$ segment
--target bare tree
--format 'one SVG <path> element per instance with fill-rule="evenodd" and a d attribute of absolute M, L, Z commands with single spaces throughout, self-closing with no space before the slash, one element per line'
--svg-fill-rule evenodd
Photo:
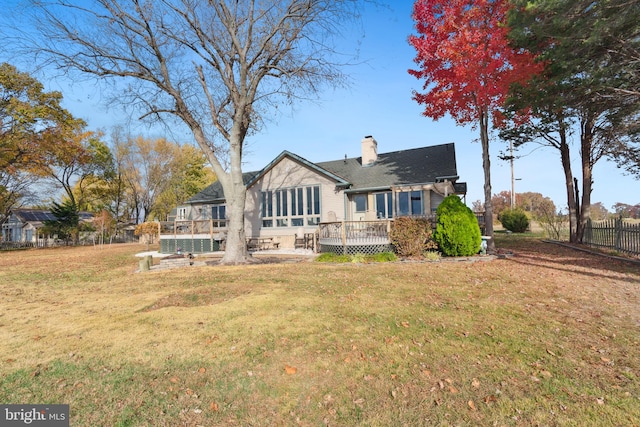
<path fill-rule="evenodd" d="M 144 119 L 176 118 L 188 127 L 198 145 L 206 155 L 224 189 L 229 219 L 225 263 L 243 263 L 251 260 L 245 245 L 244 212 L 246 189 L 241 172 L 245 139 L 277 107 L 305 97 L 315 97 L 324 84 L 341 84 L 346 80 L 340 66 L 346 59 L 337 55 L 334 42 L 341 32 L 344 22 L 353 20 L 361 2 L 356 0 L 240 0 L 230 1 L 179 0 L 96 0 L 91 2 L 62 0 L 50 1 L 31 0 L 36 39 L 30 45 L 51 64 L 65 70 L 76 71 L 100 78 L 108 77 L 123 78 L 127 89 L 118 93 L 118 100 L 138 110 Z"/>

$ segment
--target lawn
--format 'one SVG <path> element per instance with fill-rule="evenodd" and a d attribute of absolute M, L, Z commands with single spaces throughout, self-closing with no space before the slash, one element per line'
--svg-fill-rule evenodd
<path fill-rule="evenodd" d="M 498 240 L 498 247 L 513 251 L 513 257 L 485 262 L 404 262 L 369 264 L 328 264 L 309 262 L 253 265 L 244 267 L 211 266 L 136 273 L 138 261 L 133 255 L 146 247 L 131 245 L 96 248 L 67 248 L 0 253 L 0 403 L 69 403 L 72 426 L 209 426 L 228 425 L 375 426 L 406 425 L 623 426 L 640 425 L 640 266 L 604 258 L 527 238 L 506 235 Z"/>

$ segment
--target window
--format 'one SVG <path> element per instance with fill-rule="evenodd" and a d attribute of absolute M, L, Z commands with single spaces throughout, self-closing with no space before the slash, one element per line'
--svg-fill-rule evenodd
<path fill-rule="evenodd" d="M 306 225 L 317 225 L 320 220 L 320 186 L 311 186 L 272 191 L 265 191 L 261 193 L 261 214 L 263 227 L 298 227 Z"/>
<path fill-rule="evenodd" d="M 291 211 L 291 226 L 297 227 L 304 226 L 304 211 L 303 188 L 296 188 L 290 189 Z"/>
<path fill-rule="evenodd" d="M 393 218 L 393 201 L 391 192 L 376 193 L 374 197 L 375 202 L 376 216 L 379 219 L 384 219 Z"/>
<path fill-rule="evenodd" d="M 177 210 L 177 214 L 176 219 L 179 220 L 186 220 L 187 218 L 187 208 L 185 207 L 179 207 Z"/>
<path fill-rule="evenodd" d="M 226 221 L 224 221 L 226 218 L 226 205 L 214 205 L 211 209 L 211 217 L 213 221 L 213 227 L 226 227 Z"/>
<path fill-rule="evenodd" d="M 422 215 L 423 211 L 422 204 L 422 191 L 409 191 L 407 192 L 401 192 L 397 193 L 397 202 L 398 214 L 399 216 L 416 215 Z"/>
<path fill-rule="evenodd" d="M 267 219 L 273 216 L 273 191 L 267 191 L 262 193 L 262 204 L 261 211 L 262 209 L 261 215 L 263 219 L 262 224 L 263 227 L 273 227 L 273 219 Z"/>
<path fill-rule="evenodd" d="M 366 212 L 367 208 L 367 195 L 365 194 L 356 194 L 358 195 L 354 195 L 353 200 L 355 203 L 356 208 L 356 212 Z"/>
<path fill-rule="evenodd" d="M 319 224 L 320 220 L 320 195 L 319 186 L 312 187 L 307 187 L 307 225 L 311 226 Z"/>
<path fill-rule="evenodd" d="M 287 198 L 288 190 L 279 190 L 275 192 L 276 214 L 276 227 L 286 227 L 288 224 L 288 209 Z"/>

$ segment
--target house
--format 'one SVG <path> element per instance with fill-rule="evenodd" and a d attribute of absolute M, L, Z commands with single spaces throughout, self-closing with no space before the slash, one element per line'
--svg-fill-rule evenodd
<path fill-rule="evenodd" d="M 284 151 L 261 170 L 244 174 L 247 193 L 245 212 L 245 232 L 255 248 L 276 246 L 280 248 L 323 245 L 330 250 L 332 246 L 345 244 L 345 236 L 360 227 L 359 236 L 368 235 L 368 241 L 377 235 L 380 249 L 388 248 L 389 243 L 386 234 L 390 221 L 397 216 L 431 216 L 444 198 L 450 194 L 466 195 L 466 183 L 460 183 L 456 165 L 455 147 L 452 143 L 378 154 L 378 143 L 371 135 L 361 140 L 362 156 L 317 163 L 311 162 L 291 152 Z M 220 183 L 216 182 L 175 209 L 168 221 L 161 223 L 161 252 L 170 253 L 179 248 L 191 252 L 206 252 L 219 249 L 224 243 L 226 227 L 226 208 L 224 194 Z M 345 230 L 348 224 L 352 231 Z M 381 230 L 380 234 L 372 231 Z"/>
<path fill-rule="evenodd" d="M 40 232 L 46 221 L 56 221 L 55 217 L 49 210 L 33 209 L 25 209 L 13 209 L 7 220 L 2 226 L 2 243 L 7 244 L 23 246 L 33 246 L 37 247 L 50 246 L 54 243 L 56 236 L 52 236 L 46 235 Z M 88 222 L 93 219 L 93 215 L 88 212 L 79 212 L 80 222 Z"/>

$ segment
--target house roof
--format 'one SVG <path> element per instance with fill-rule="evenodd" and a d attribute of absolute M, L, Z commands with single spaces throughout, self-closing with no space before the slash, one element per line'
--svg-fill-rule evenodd
<path fill-rule="evenodd" d="M 23 222 L 36 222 L 55 221 L 56 217 L 48 210 L 34 209 L 30 209 L 22 208 L 13 210 L 10 212 Z M 84 211 L 80 211 L 79 216 L 80 220 L 87 220 L 93 218 L 93 214 Z"/>
<path fill-rule="evenodd" d="M 436 183 L 446 180 L 453 182 L 457 192 L 466 192 L 466 183 L 455 183 L 458 179 L 454 143 L 404 150 L 379 154 L 375 163 L 363 167 L 361 157 L 314 163 L 288 151 L 284 151 L 260 171 L 243 173 L 244 184 L 249 187 L 285 157 L 292 159 L 335 181 L 337 186 L 353 191 L 388 188 L 399 185 Z M 224 201 L 224 193 L 220 182 L 217 181 L 191 198 L 185 203 Z"/>
<path fill-rule="evenodd" d="M 454 182 L 458 179 L 456 166 L 455 147 L 453 143 L 379 154 L 375 163 L 363 167 L 361 157 L 317 163 L 317 166 L 344 178 L 350 185 L 351 190 L 391 187 L 393 185 L 435 183 L 447 179 Z"/>
<path fill-rule="evenodd" d="M 224 201 L 224 192 L 221 183 L 218 181 L 216 181 L 210 185 L 203 190 L 188 199 L 186 203 L 190 204 L 192 203 L 205 202 Z M 251 181 L 253 177 L 262 172 L 263 171 L 254 171 L 252 172 L 247 172 L 243 173 L 243 182 L 247 185 Z"/>

